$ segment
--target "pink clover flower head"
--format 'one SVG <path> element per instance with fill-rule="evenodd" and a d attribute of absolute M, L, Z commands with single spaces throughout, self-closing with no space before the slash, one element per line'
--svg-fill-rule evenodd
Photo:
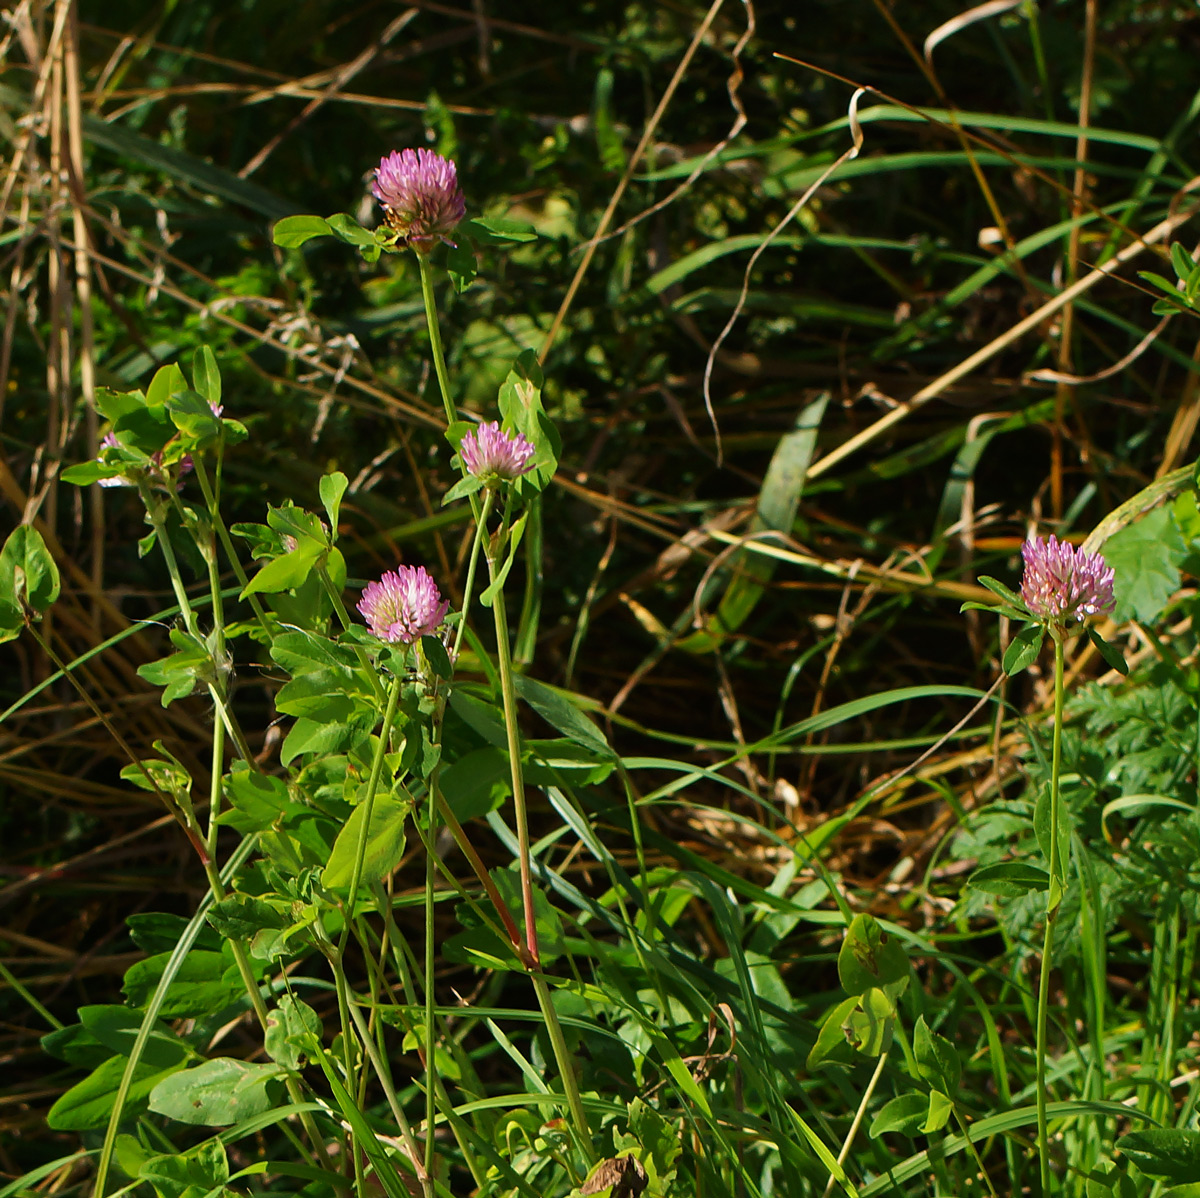
<path fill-rule="evenodd" d="M 502 431 L 498 422 L 483 423 L 463 437 L 459 450 L 462 463 L 469 473 L 486 481 L 497 480 L 512 480 L 533 469 L 534 446 L 520 433 L 509 433 Z"/>
<path fill-rule="evenodd" d="M 1033 536 L 1021 547 L 1025 566 L 1020 589 L 1022 599 L 1034 618 L 1049 624 L 1064 625 L 1072 621 L 1082 622 L 1090 617 L 1110 615 L 1116 605 L 1113 593 L 1114 572 L 1099 554 L 1088 553 L 1052 536 L 1046 540 Z"/>
<path fill-rule="evenodd" d="M 428 253 L 439 240 L 454 246 L 448 236 L 466 215 L 465 201 L 458 183 L 456 166 L 454 162 L 426 149 L 407 149 L 382 157 L 371 190 L 383 208 L 385 224 L 419 252 Z"/>
<path fill-rule="evenodd" d="M 443 600 L 435 583 L 424 567 L 402 566 L 395 570 L 385 572 L 379 580 L 370 583 L 364 589 L 357 609 L 365 618 L 371 632 L 382 640 L 410 644 L 422 636 L 435 634 L 447 614 L 449 603 Z"/>

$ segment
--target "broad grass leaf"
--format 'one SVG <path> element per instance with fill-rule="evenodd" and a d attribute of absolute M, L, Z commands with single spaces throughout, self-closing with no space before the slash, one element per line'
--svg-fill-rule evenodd
<path fill-rule="evenodd" d="M 844 1025 L 859 1003 L 855 996 L 843 1001 L 829 1011 L 822 1022 L 816 1041 L 809 1053 L 806 1063 L 807 1070 L 811 1072 L 825 1065 L 851 1066 L 858 1060 L 846 1037 Z"/>
<path fill-rule="evenodd" d="M 521 698 L 550 724 L 566 737 L 606 758 L 612 759 L 614 753 L 604 736 L 596 726 L 571 703 L 564 693 L 526 676 L 517 675 L 514 680 L 516 689 Z"/>
<path fill-rule="evenodd" d="M 268 1085 L 283 1075 L 276 1064 L 256 1064 L 230 1058 L 216 1058 L 205 1062 L 195 1068 L 173 1074 L 157 1084 L 150 1095 L 150 1109 L 183 1123 L 210 1126 L 228 1126 L 248 1117 L 264 1113 L 273 1105 Z"/>
<path fill-rule="evenodd" d="M 1046 891 L 1049 885 L 1049 875 L 1045 869 L 1023 862 L 1007 861 L 984 866 L 976 870 L 968 880 L 968 885 L 983 892 L 1004 897 L 1018 897 L 1032 891 Z"/>
<path fill-rule="evenodd" d="M 247 941 L 263 929 L 280 930 L 289 925 L 290 918 L 271 904 L 261 899 L 241 894 L 233 894 L 213 905 L 207 916 L 213 927 L 225 938 L 238 941 Z"/>
<path fill-rule="evenodd" d="M 244 986 L 232 959 L 223 953 L 192 949 L 175 975 L 158 1012 L 165 1018 L 199 1017 L 214 1014 L 233 1004 L 244 994 Z M 130 1004 L 140 1010 L 150 1001 L 164 973 L 170 954 L 163 953 L 134 964 L 125 973 L 123 990 Z"/>
<path fill-rule="evenodd" d="M 158 172 L 172 186 L 185 183 L 238 204 L 269 218 L 284 216 L 295 211 L 294 206 L 266 188 L 186 152 L 141 135 L 122 124 L 85 113 L 82 124 L 86 140 L 122 156 L 136 160 Z"/>
<path fill-rule="evenodd" d="M 126 1006 L 114 1004 L 99 1004 L 80 1007 L 78 1013 L 81 1024 L 108 1050 L 125 1057 L 130 1055 L 143 1022 L 143 1014 Z M 142 1052 L 142 1060 L 148 1065 L 158 1069 L 167 1069 L 181 1066 L 195 1055 L 190 1047 L 167 1028 L 157 1024 L 150 1032 Z"/>
<path fill-rule="evenodd" d="M 272 241 L 282 248 L 295 248 L 316 237 L 334 235 L 334 230 L 326 219 L 314 215 L 296 215 L 282 218 L 272 227 Z"/>
<path fill-rule="evenodd" d="M 19 611 L 25 606 L 40 614 L 46 610 L 59 595 L 60 581 L 58 569 L 41 535 L 31 524 L 20 524 L 8 537 L 0 553 L 0 602 Z"/>
<path fill-rule="evenodd" d="M 136 1175 L 141 1180 L 149 1183 L 162 1198 L 198 1198 L 202 1195 L 211 1193 L 229 1180 L 229 1166 L 224 1144 L 216 1137 L 201 1143 L 185 1153 L 156 1155 L 143 1160 Z"/>
<path fill-rule="evenodd" d="M 403 857 L 405 842 L 405 822 L 411 805 L 385 794 L 376 794 L 367 835 L 359 886 L 369 886 L 385 879 Z M 331 890 L 342 891 L 350 886 L 366 817 L 366 802 L 355 807 L 349 819 L 338 834 L 329 861 L 322 874 L 322 884 Z"/>
<path fill-rule="evenodd" d="M 1171 508 L 1165 506 L 1154 510 L 1137 522 L 1119 531 L 1105 542 L 1102 550 L 1105 561 L 1115 571 L 1114 594 L 1117 603 L 1112 618 L 1119 623 L 1132 618 L 1144 623 L 1154 623 L 1181 583 L 1180 567 L 1187 553 L 1187 547 L 1172 516 Z"/>
<path fill-rule="evenodd" d="M 918 1071 L 923 1079 L 932 1086 L 949 1094 L 957 1093 L 962 1071 L 961 1063 L 952 1042 L 929 1028 L 922 1015 L 915 1024 L 913 1045 Z"/>
<path fill-rule="evenodd" d="M 509 765 L 506 754 L 493 747 L 486 747 L 467 754 L 442 770 L 439 781 L 443 796 L 460 824 L 498 808 L 511 791 Z"/>
<path fill-rule="evenodd" d="M 869 1130 L 869 1138 L 876 1139 L 885 1133 L 898 1132 L 910 1137 L 919 1131 L 927 1116 L 929 1104 L 927 1097 L 922 1093 L 911 1093 L 898 1096 L 888 1101 L 874 1118 Z"/>
<path fill-rule="evenodd" d="M 871 915 L 863 913 L 855 917 L 845 935 L 838 957 L 838 973 L 843 989 L 850 995 L 861 995 L 874 988 L 880 988 L 908 977 L 908 960 L 899 941 L 888 935 Z"/>
<path fill-rule="evenodd" d="M 953 1101 L 945 1094 L 936 1088 L 930 1091 L 928 1103 L 928 1114 L 920 1129 L 923 1134 L 930 1134 L 939 1131 L 946 1126 L 953 1111 Z"/>
<path fill-rule="evenodd" d="M 778 441 L 765 475 L 749 530 L 750 535 L 776 532 L 786 537 L 792 532 L 800 497 L 816 445 L 818 431 L 830 398 L 827 392 L 800 411 L 793 428 Z M 683 651 L 697 653 L 710 652 L 727 636 L 737 631 L 754 610 L 777 566 L 775 559 L 748 548 L 734 550 L 729 559 L 730 580 L 715 613 L 705 628 L 683 639 L 677 647 Z"/>
<path fill-rule="evenodd" d="M 59 1097 L 47 1114 L 46 1121 L 49 1127 L 56 1130 L 86 1131 L 106 1127 L 128 1062 L 126 1057 L 117 1055 L 95 1068 L 91 1074 Z M 176 1067 L 161 1069 L 142 1061 L 136 1066 L 123 1108 L 126 1117 L 131 1117 L 143 1109 L 153 1088 L 183 1066 L 182 1060 Z"/>
<path fill-rule="evenodd" d="M 1177 1128 L 1158 1128 L 1128 1133 L 1117 1140 L 1116 1147 L 1139 1167 L 1143 1173 L 1177 1183 L 1195 1182 L 1200 1175 L 1200 1131 Z"/>
<path fill-rule="evenodd" d="M 322 1025 L 319 1016 L 309 1005 L 289 994 L 282 994 L 279 999 L 278 1009 L 268 1013 L 264 1042 L 264 1047 L 273 1060 L 288 1069 L 295 1070 L 302 1068 L 307 1058 L 306 1045 L 312 1037 L 319 1041 L 322 1034 Z"/>
<path fill-rule="evenodd" d="M 244 599 L 250 595 L 258 593 L 273 593 L 295 589 L 307 581 L 323 551 L 323 546 L 311 541 L 304 541 L 296 549 L 277 558 L 263 566 L 243 590 L 240 597 Z"/>

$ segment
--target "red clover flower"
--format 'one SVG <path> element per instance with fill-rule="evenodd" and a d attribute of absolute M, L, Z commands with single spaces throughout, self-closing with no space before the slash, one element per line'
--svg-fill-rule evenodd
<path fill-rule="evenodd" d="M 427 254 L 440 241 L 453 245 L 448 236 L 465 216 L 465 201 L 458 183 L 456 166 L 454 162 L 426 149 L 406 149 L 381 158 L 371 190 L 383 208 L 385 224 L 417 252 Z"/>
<path fill-rule="evenodd" d="M 386 571 L 379 580 L 368 584 L 357 607 L 373 634 L 385 641 L 409 644 L 423 636 L 435 634 L 447 614 L 449 603 L 441 598 L 438 588 L 425 568 L 401 565 L 394 571 Z"/>
<path fill-rule="evenodd" d="M 533 468 L 534 447 L 521 433 L 507 433 L 501 430 L 499 422 L 483 423 L 463 437 L 459 450 L 462 463 L 469 473 L 486 481 L 515 479 Z"/>
<path fill-rule="evenodd" d="M 1048 540 L 1033 536 L 1021 547 L 1025 565 L 1020 590 L 1021 596 L 1032 616 L 1044 623 L 1062 627 L 1073 621 L 1082 622 L 1090 617 L 1110 615 L 1115 606 L 1113 591 L 1114 570 L 1106 565 L 1102 556 L 1077 549 L 1051 535 Z"/>

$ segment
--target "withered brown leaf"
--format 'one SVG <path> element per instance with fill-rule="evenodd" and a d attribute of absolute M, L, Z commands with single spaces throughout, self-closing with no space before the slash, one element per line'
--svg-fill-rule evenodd
<path fill-rule="evenodd" d="M 611 1188 L 611 1198 L 638 1198 L 645 1189 L 648 1183 L 646 1172 L 641 1163 L 632 1156 L 604 1159 L 591 1172 L 580 1188 L 581 1195 L 592 1195 Z"/>

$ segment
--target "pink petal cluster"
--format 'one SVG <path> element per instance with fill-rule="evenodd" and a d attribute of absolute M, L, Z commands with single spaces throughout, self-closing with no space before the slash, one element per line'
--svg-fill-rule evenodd
<path fill-rule="evenodd" d="M 367 585 L 357 606 L 373 634 L 386 641 L 409 644 L 423 636 L 435 634 L 446 616 L 449 605 L 424 567 L 402 566 L 395 570 L 385 572 L 380 579 Z"/>
<path fill-rule="evenodd" d="M 385 223 L 418 252 L 428 253 L 439 240 L 453 245 L 448 236 L 465 216 L 465 201 L 459 185 L 455 163 L 427 149 L 406 149 L 383 157 L 375 173 L 372 192 L 383 207 Z"/>
<path fill-rule="evenodd" d="M 1106 565 L 1102 556 L 1085 552 L 1051 535 L 1048 540 L 1032 536 L 1021 548 L 1025 566 L 1020 589 L 1021 597 L 1034 617 L 1047 623 L 1063 625 L 1071 621 L 1081 622 L 1092 616 L 1110 615 L 1115 606 L 1113 591 L 1114 571 Z"/>
<path fill-rule="evenodd" d="M 463 437 L 459 451 L 464 466 L 470 474 L 486 480 L 496 479 L 511 480 L 523 475 L 533 468 L 534 447 L 521 433 L 507 433 L 501 430 L 499 422 L 483 423 Z"/>

